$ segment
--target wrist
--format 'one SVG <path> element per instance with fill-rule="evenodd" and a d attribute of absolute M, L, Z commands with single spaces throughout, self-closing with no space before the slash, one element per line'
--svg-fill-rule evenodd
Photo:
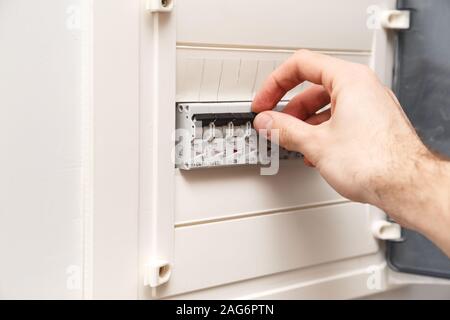
<path fill-rule="evenodd" d="M 438 158 L 434 163 L 435 169 L 438 175 L 435 180 L 434 185 L 429 187 L 429 192 L 433 192 L 432 197 L 434 204 L 430 205 L 429 211 L 423 213 L 428 215 L 428 221 L 420 226 L 417 230 L 420 232 L 443 249 L 446 254 L 450 257 L 450 162 Z"/>
<path fill-rule="evenodd" d="M 426 234 L 434 234 L 436 226 L 449 227 L 450 221 L 450 205 L 449 201 L 450 185 L 450 163 L 432 154 L 424 164 L 423 168 L 416 175 L 415 189 L 418 194 L 417 199 L 411 203 L 421 211 L 421 217 L 417 217 L 417 221 L 422 221 L 420 225 L 415 226 L 417 230 Z"/>

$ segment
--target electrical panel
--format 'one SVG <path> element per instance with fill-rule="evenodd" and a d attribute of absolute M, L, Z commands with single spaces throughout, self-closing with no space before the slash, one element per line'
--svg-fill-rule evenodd
<path fill-rule="evenodd" d="M 176 167 L 186 170 L 198 168 L 204 168 L 243 165 L 254 165 L 258 164 L 269 165 L 273 159 L 295 159 L 302 158 L 302 154 L 281 148 L 267 140 L 254 129 L 252 124 L 256 114 L 251 111 L 251 102 L 220 102 L 216 103 L 178 103 L 176 107 L 176 125 L 177 131 L 176 135 L 175 158 Z M 283 102 L 276 108 L 281 109 L 287 104 Z"/>

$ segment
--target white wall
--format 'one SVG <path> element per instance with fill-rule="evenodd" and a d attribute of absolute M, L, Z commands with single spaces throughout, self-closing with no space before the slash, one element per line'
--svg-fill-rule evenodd
<path fill-rule="evenodd" d="M 82 293 L 83 233 L 81 171 L 81 39 L 76 14 L 80 4 L 80 0 L 0 0 L 0 217 L 0 298 L 80 298 Z"/>

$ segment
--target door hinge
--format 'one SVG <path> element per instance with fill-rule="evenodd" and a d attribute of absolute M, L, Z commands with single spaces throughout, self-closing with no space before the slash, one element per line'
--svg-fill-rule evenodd
<path fill-rule="evenodd" d="M 380 22 L 382 27 L 386 29 L 399 30 L 404 30 L 410 28 L 410 11 L 406 10 L 383 10 L 380 15 Z"/>
<path fill-rule="evenodd" d="M 174 6 L 174 0 L 147 0 L 147 4 L 146 6 L 147 10 L 153 13 L 166 12 L 171 12 Z"/>
<path fill-rule="evenodd" d="M 149 286 L 153 288 L 157 287 L 167 282 L 170 278 L 172 270 L 172 266 L 169 262 L 161 260 L 156 260 L 146 265 L 145 273 L 144 278 L 144 285 Z"/>
<path fill-rule="evenodd" d="M 387 241 L 400 242 L 405 241 L 402 237 L 401 226 L 394 222 L 383 220 L 377 220 L 372 223 L 371 230 L 374 237 L 378 239 Z"/>

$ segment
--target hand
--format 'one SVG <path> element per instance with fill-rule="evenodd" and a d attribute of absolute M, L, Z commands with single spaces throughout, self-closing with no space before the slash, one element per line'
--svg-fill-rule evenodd
<path fill-rule="evenodd" d="M 366 66 L 345 61 L 305 50 L 300 50 L 272 73 L 256 96 L 253 102 L 253 111 L 259 113 L 254 122 L 255 129 L 279 129 L 279 144 L 290 150 L 301 152 L 305 157 L 305 163 L 316 168 L 327 182 L 340 194 L 352 200 L 372 204 L 384 210 L 404 226 L 421 231 L 442 245 L 442 239 L 436 239 L 436 233 L 443 233 L 442 226 L 450 227 L 449 208 L 450 182 L 450 172 L 449 163 L 438 158 L 423 145 L 403 111 L 394 94 L 379 81 L 374 73 Z M 282 112 L 270 111 L 287 92 L 304 81 L 311 81 L 313 85 L 292 99 Z M 435 224 L 431 227 L 430 218 L 423 210 L 436 211 L 442 213 L 437 217 L 441 226 Z M 450 232 L 446 229 L 447 236 L 443 235 L 446 239 L 448 252 L 450 255 Z M 317 112 L 331 103 L 331 107 L 323 112 Z M 447 180 L 441 181 L 443 176 Z"/>

